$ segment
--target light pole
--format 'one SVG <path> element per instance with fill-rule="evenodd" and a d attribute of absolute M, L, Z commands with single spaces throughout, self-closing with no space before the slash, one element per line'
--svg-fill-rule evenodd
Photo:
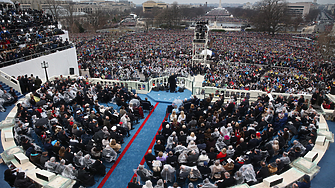
<path fill-rule="evenodd" d="M 48 66 L 48 62 L 43 61 L 41 64 L 41 67 L 45 69 L 45 73 L 47 82 L 49 82 L 48 77 L 47 70 Z"/>

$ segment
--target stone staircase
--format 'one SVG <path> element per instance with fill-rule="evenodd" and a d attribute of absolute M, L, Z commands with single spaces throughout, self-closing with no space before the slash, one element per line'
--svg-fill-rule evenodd
<path fill-rule="evenodd" d="M 0 85 L 1 85 L 4 91 L 5 89 L 8 93 L 10 91 L 10 87 L 4 83 L 0 81 Z M 18 91 L 14 90 L 16 95 L 17 95 L 19 100 L 21 98 L 25 96 L 23 95 Z"/>

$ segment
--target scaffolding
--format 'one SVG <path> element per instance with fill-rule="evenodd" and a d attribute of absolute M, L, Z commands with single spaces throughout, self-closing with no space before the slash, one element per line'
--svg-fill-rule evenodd
<path fill-rule="evenodd" d="M 192 44 L 193 45 L 192 52 L 192 65 L 199 62 L 203 64 L 205 64 L 207 59 L 207 52 L 208 34 L 209 29 L 208 26 L 208 21 L 204 22 L 202 21 L 200 21 L 196 23 L 196 25 L 194 33 L 194 38 Z"/>

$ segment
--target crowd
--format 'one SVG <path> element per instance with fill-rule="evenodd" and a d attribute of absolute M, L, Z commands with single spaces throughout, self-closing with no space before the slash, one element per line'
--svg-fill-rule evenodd
<path fill-rule="evenodd" d="M 204 76 L 203 86 L 209 86 L 221 88 L 235 89 L 248 90 L 254 90 L 259 89 L 256 84 L 256 83 L 260 81 L 263 74 L 264 74 L 265 70 L 264 68 L 256 65 L 240 65 L 236 63 L 223 63 L 216 66 L 212 66 L 212 68 L 208 70 Z M 261 85 L 264 86 L 264 84 Z"/>
<path fill-rule="evenodd" d="M 79 38 L 83 37 L 87 39 L 86 36 L 79 36 L 75 35 L 71 36 L 71 40 L 78 41 L 77 52 L 79 66 L 84 69 L 89 68 L 90 76 L 94 78 L 116 79 L 125 80 L 140 80 L 140 74 L 143 74 L 147 79 L 150 77 L 158 77 L 168 75 L 172 73 L 177 73 L 183 76 L 186 76 L 191 73 L 192 75 L 196 73 L 204 72 L 205 67 L 198 63 L 192 64 L 190 57 L 192 46 L 188 41 L 192 40 L 192 34 L 187 31 L 176 31 L 158 30 L 147 33 L 129 33 L 119 38 L 115 39 L 107 34 L 96 36 L 84 42 Z"/>
<path fill-rule="evenodd" d="M 64 34 L 62 30 L 58 28 L 58 23 L 53 19 L 52 15 L 46 13 L 41 10 L 21 10 L 19 6 L 10 5 L 6 6 L 1 4 L 0 7 L 1 28 L 0 33 L 0 62 L 11 62 L 8 64 L 13 64 L 40 56 L 38 53 L 46 52 L 50 53 L 67 48 L 71 47 L 68 41 L 63 42 L 57 35 Z"/>
<path fill-rule="evenodd" d="M 311 105 L 304 98 L 302 94 L 300 98 L 291 96 L 287 98 L 279 95 L 276 99 L 272 100 L 267 96 L 261 96 L 254 102 L 250 102 L 246 96 L 239 104 L 233 96 L 226 103 L 222 94 L 217 101 L 213 101 L 213 95 L 203 100 L 195 98 L 185 99 L 179 107 L 175 105 L 170 116 L 162 122 L 163 128 L 156 136 L 156 145 L 145 157 L 146 163 L 149 169 L 141 165 L 135 171 L 139 179 L 135 179 L 129 186 L 137 186 L 139 181 L 144 183 L 143 187 L 152 187 L 153 182 L 157 183 L 156 187 L 163 187 L 170 182 L 174 188 L 188 179 L 191 181 L 204 180 L 199 186 L 208 187 L 224 187 L 243 183 L 254 184 L 273 174 L 279 174 L 289 168 L 290 162 L 305 154 L 313 148 L 317 135 L 318 115 Z M 142 104 L 148 102 L 142 100 L 135 94 L 129 92 L 122 85 L 104 86 L 97 84 L 92 84 L 82 78 L 74 79 L 61 77 L 54 81 L 43 84 L 39 90 L 33 89 L 30 99 L 18 104 L 17 118 L 14 129 L 16 142 L 21 145 L 32 163 L 39 167 L 72 179 L 76 179 L 80 184 L 88 186 L 94 184 L 94 175 L 105 176 L 105 167 L 101 161 L 113 162 L 122 148 L 123 138 L 130 135 L 130 131 L 138 119 L 143 117 L 143 111 L 128 101 L 132 99 L 138 99 Z M 4 178 L 12 185 L 17 186 L 22 180 L 20 173 L 15 176 L 12 171 L 8 171 Z M 117 105 L 121 107 L 119 111 L 98 104 L 101 102 L 108 102 L 115 101 Z M 322 100 L 316 92 L 311 102 L 315 103 Z M 34 133 L 38 138 L 39 142 L 33 140 Z M 191 183 L 189 187 L 195 186 Z"/>
<path fill-rule="evenodd" d="M 271 91 L 283 93 L 313 94 L 310 102 L 303 97 L 284 97 L 279 95 L 273 100 L 265 95 L 252 102 L 246 97 L 239 103 L 233 95 L 226 103 L 222 94 L 217 101 L 213 101 L 213 95 L 203 100 L 195 98 L 187 99 L 179 106 L 174 106 L 171 114 L 163 123 L 163 128 L 156 136 L 157 141 L 154 147 L 145 157 L 147 167 L 140 165 L 135 171 L 137 176 L 128 187 L 138 187 L 140 182 L 145 187 L 162 187 L 173 183 L 172 187 L 177 187 L 188 179 L 195 182 L 203 178 L 202 187 L 226 187 L 243 183 L 254 184 L 273 174 L 279 174 L 289 168 L 289 163 L 302 156 L 312 149 L 316 139 L 319 116 L 309 103 L 331 108 L 333 104 L 328 101 L 323 101 L 323 93 L 328 92 L 333 85 L 334 67 L 322 59 L 315 48 L 315 41 L 304 38 L 313 36 L 301 36 L 297 37 L 287 34 L 272 36 L 262 33 L 210 33 L 211 43 L 214 53 L 212 60 L 216 63 L 208 67 L 191 61 L 193 31 L 159 30 L 140 33 L 129 33 L 115 39 L 106 34 L 92 37 L 89 33 L 71 36 L 71 40 L 76 43 L 79 67 L 89 70 L 90 77 L 97 78 L 127 80 L 140 80 L 140 73 L 147 79 L 176 73 L 183 76 L 204 74 L 203 86 L 211 86 L 236 89 Z M 105 167 L 102 161 L 110 162 L 115 161 L 122 148 L 123 138 L 130 135 L 130 131 L 143 114 L 141 107 L 128 103 L 132 99 L 138 99 L 142 104 L 150 102 L 141 99 L 122 85 L 117 84 L 112 86 L 91 83 L 83 78 L 74 79 L 61 77 L 44 85 L 38 77 L 24 75 L 18 78 L 22 92 L 32 92 L 30 98 L 19 105 L 14 130 L 16 142 L 22 146 L 31 162 L 39 167 L 78 181 L 81 185 L 90 186 L 94 185 L 94 175 L 105 176 Z M 44 24 L 53 24 L 52 18 L 40 11 L 28 11 L 21 14 L 19 9 L 3 9 L 2 14 L 3 18 L 1 40 L 10 44 L 21 36 L 26 42 L 32 35 L 43 38 L 48 35 Z M 5 177 L 9 184 L 18 187 L 25 183 L 24 174 L 7 171 Z M 17 19 L 33 28 L 16 36 L 10 29 Z M 0 91 L 0 103 L 9 104 L 15 102 L 15 95 Z M 3 59 L 20 57 L 14 53 L 24 51 L 16 48 L 17 52 L 2 53 Z M 118 110 L 98 104 L 113 101 L 122 108 Z M 43 43 L 35 46 L 40 49 L 50 44 Z M 9 44 L 2 44 L 3 49 L 7 50 Z M 309 184 L 309 177 L 305 177 L 305 183 Z M 34 140 L 35 134 L 39 140 Z M 189 187 L 195 186 L 191 183 Z"/>
<path fill-rule="evenodd" d="M 334 76 L 333 72 L 334 68 L 331 64 L 323 59 L 317 46 L 317 42 L 313 40 L 316 37 L 312 35 L 302 35 L 280 34 L 273 36 L 262 33 L 242 32 L 236 32 L 221 34 L 217 33 L 212 35 L 213 44 L 213 48 L 219 56 L 219 58 L 222 62 L 216 66 L 214 70 L 211 70 L 211 74 L 219 69 L 227 69 L 227 64 L 233 62 L 240 67 L 240 70 L 247 73 L 261 70 L 264 70 L 260 75 L 261 79 L 256 78 L 252 85 L 254 85 L 254 89 L 266 91 L 272 91 L 284 93 L 306 94 L 307 93 L 311 94 L 322 85 L 324 92 L 329 92 L 331 86 L 334 86 L 333 80 Z M 217 80 L 213 80 L 207 79 L 206 82 L 216 85 Z M 244 88 L 243 80 L 243 75 L 239 74 L 242 84 L 239 84 Z M 228 84 L 228 88 L 233 88 L 235 83 Z M 226 72 L 218 71 L 217 76 Z M 246 65 L 241 68 L 241 64 Z M 234 70 L 233 74 L 237 74 Z M 245 87 L 248 89 L 251 87 Z"/>
<path fill-rule="evenodd" d="M 195 97 L 184 100 L 183 104 L 179 106 L 175 105 L 169 118 L 162 123 L 163 128 L 156 136 L 156 144 L 145 157 L 148 168 L 141 165 L 135 170 L 144 187 L 152 187 L 153 182 L 157 182 L 156 187 L 164 187 L 164 184 L 172 183 L 184 185 L 187 179 L 191 182 L 187 187 L 194 187 L 193 182 L 200 182 L 197 180 L 204 180 L 197 186 L 204 187 L 227 187 L 244 183 L 251 185 L 261 182 L 265 178 L 274 174 L 280 174 L 290 168 L 289 164 L 299 157 L 303 156 L 315 146 L 319 116 L 312 106 L 302 97 L 287 97 L 279 96 L 272 100 L 267 96 L 259 96 L 255 102 L 250 102 L 246 96 L 241 103 L 237 103 L 236 97 L 231 97 L 226 103 L 222 94 L 217 101 L 213 101 L 213 95 L 201 101 Z M 306 182 L 310 186 L 309 176 L 305 176 Z M 138 184 L 138 182 L 133 182 L 128 185 Z M 298 187 L 303 183 L 297 182 Z M 159 185 L 163 182 L 163 186 Z"/>
<path fill-rule="evenodd" d="M 8 93 L 5 89 L 4 90 L 0 84 L 0 112 L 5 112 L 5 106 L 11 105 L 15 103 L 16 101 L 17 103 L 18 97 L 15 92 L 13 88 L 11 87 L 10 86 L 9 91 Z"/>
<path fill-rule="evenodd" d="M 95 183 L 94 179 L 94 175 L 105 176 L 105 166 L 102 161 L 110 163 L 116 160 L 117 154 L 121 152 L 124 137 L 129 137 L 132 129 L 139 119 L 144 118 L 142 107 L 128 102 L 132 99 L 138 99 L 141 105 L 151 103 L 146 100 L 142 100 L 135 94 L 129 92 L 122 85 L 104 86 L 97 84 L 92 84 L 83 78 L 75 79 L 60 77 L 53 81 L 42 84 L 39 90 L 33 89 L 29 99 L 17 104 L 18 107 L 14 129 L 14 136 L 18 145 L 21 145 L 30 161 L 39 168 L 47 170 L 71 179 L 75 179 L 80 185 L 91 186 Z M 98 102 L 105 102 L 113 101 L 122 108 L 116 110 L 111 107 L 105 107 Z M 17 177 L 10 180 L 5 178 L 8 183 L 13 186 L 18 187 L 19 173 Z M 7 172 L 9 177 L 14 174 Z"/>
<path fill-rule="evenodd" d="M 318 87 L 323 93 L 328 93 L 334 84 L 334 66 L 321 57 L 314 35 L 278 34 L 274 36 L 265 33 L 247 32 L 209 32 L 209 47 L 214 53 L 209 59 L 215 63 L 210 67 L 191 62 L 193 31 L 155 30 L 145 32 L 127 33 L 117 39 L 105 34 L 95 37 L 79 35 L 72 36 L 71 40 L 77 41 L 77 48 L 78 62 L 81 68 L 88 69 L 91 77 L 98 78 L 128 80 L 140 80 L 140 75 L 144 75 L 146 79 L 168 75 L 172 73 L 178 73 L 184 76 L 199 74 L 206 75 L 202 86 L 213 86 L 223 88 L 270 91 L 283 93 L 302 94 L 312 94 Z"/>

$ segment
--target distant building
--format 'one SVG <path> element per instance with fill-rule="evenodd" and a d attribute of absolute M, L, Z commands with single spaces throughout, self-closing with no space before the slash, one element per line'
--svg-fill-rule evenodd
<path fill-rule="evenodd" d="M 249 2 L 248 2 L 244 4 L 242 8 L 245 9 L 253 9 L 253 5 Z"/>
<path fill-rule="evenodd" d="M 335 4 L 330 4 L 326 6 L 326 9 L 332 13 L 330 14 L 334 14 L 335 10 Z"/>
<path fill-rule="evenodd" d="M 80 1 L 82 2 L 77 2 L 74 6 L 74 10 L 78 12 L 84 12 L 90 14 L 100 11 L 119 11 L 124 12 L 122 11 L 128 10 L 136 6 L 131 2 L 125 1 L 113 2 L 115 1 Z"/>
<path fill-rule="evenodd" d="M 119 2 L 111 1 L 81 1 L 77 2 L 68 0 L 19 0 L 22 9 L 36 9 L 40 10 L 41 9 L 45 10 L 50 9 L 55 9 L 55 7 L 60 7 L 64 5 L 68 5 L 69 3 L 73 3 L 74 12 L 84 12 L 88 14 L 91 14 L 100 11 L 121 11 L 128 10 L 136 6 L 135 5 L 135 4 L 126 0 L 120 0 Z"/>
<path fill-rule="evenodd" d="M 151 11 L 155 8 L 164 9 L 168 7 L 168 5 L 167 4 L 163 2 L 159 2 L 151 1 L 150 0 L 145 2 L 142 5 L 143 8 L 143 12 L 153 12 Z"/>
<path fill-rule="evenodd" d="M 316 8 L 316 5 L 314 3 L 310 2 L 299 2 L 295 3 L 288 3 L 288 8 L 289 14 L 291 14 L 293 16 L 299 16 L 303 17 L 309 14 L 310 10 Z"/>

